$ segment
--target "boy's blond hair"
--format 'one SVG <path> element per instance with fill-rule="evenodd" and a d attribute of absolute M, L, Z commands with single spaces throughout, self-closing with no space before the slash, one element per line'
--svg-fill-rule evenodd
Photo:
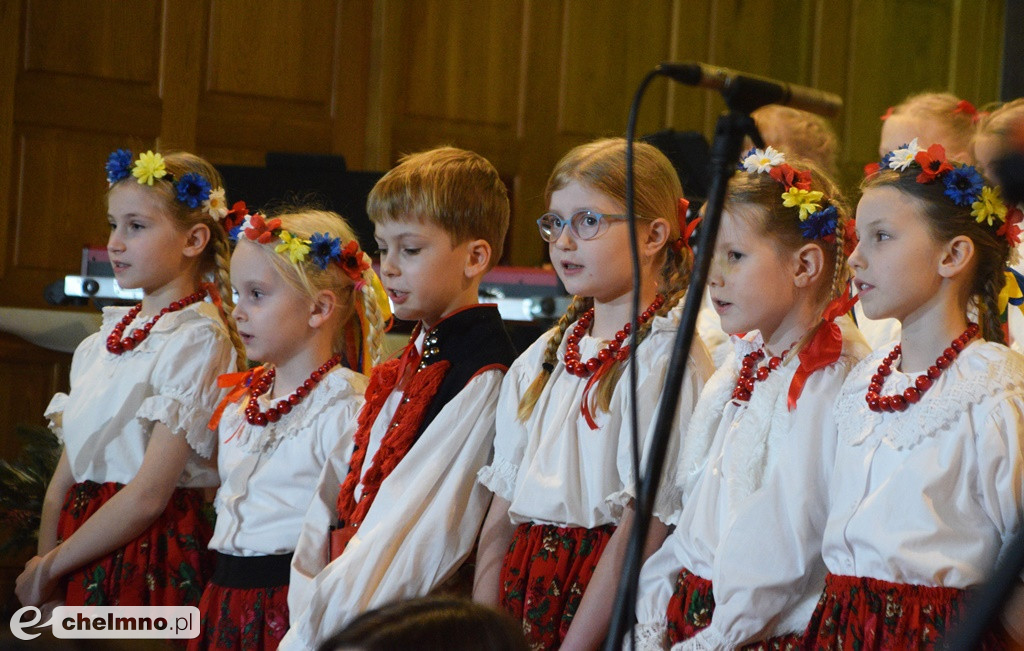
<path fill-rule="evenodd" d="M 962 99 L 948 92 L 925 92 L 909 96 L 902 102 L 892 108 L 891 116 L 904 115 L 941 127 L 947 139 L 943 144 L 946 150 L 952 155 L 969 152 L 971 141 L 975 131 L 975 113 L 960 109 Z M 921 143 L 927 146 L 934 143 Z"/>
<path fill-rule="evenodd" d="M 441 147 L 403 156 L 397 165 L 380 179 L 370 193 L 367 202 L 367 212 L 372 222 L 414 219 L 432 222 L 447 232 L 455 244 L 474 239 L 486 240 L 491 248 L 490 269 L 501 257 L 508 228 L 510 211 L 507 190 L 497 171 L 489 161 L 476 153 L 452 147 Z"/>
<path fill-rule="evenodd" d="M 772 104 L 759 108 L 751 113 L 766 144 L 792 155 L 812 161 L 829 174 L 835 175 L 837 171 L 838 138 L 830 123 L 823 117 L 804 111 L 784 106 Z"/>

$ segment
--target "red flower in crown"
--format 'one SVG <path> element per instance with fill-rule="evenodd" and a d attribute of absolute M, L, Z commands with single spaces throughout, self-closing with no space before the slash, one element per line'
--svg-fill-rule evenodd
<path fill-rule="evenodd" d="M 281 220 L 277 218 L 265 221 L 262 215 L 257 213 L 251 216 L 250 220 L 251 226 L 244 231 L 244 235 L 250 240 L 256 241 L 261 244 L 267 244 L 271 242 L 276 235 L 272 232 L 281 228 Z"/>
<path fill-rule="evenodd" d="M 863 169 L 864 177 L 867 178 L 880 171 L 880 164 L 877 162 L 873 162 L 865 165 Z"/>
<path fill-rule="evenodd" d="M 229 232 L 244 222 L 245 218 L 248 214 L 248 210 L 244 201 L 239 201 L 235 203 L 222 220 L 222 224 L 225 231 Z"/>
<path fill-rule="evenodd" d="M 918 152 L 915 156 L 915 160 L 920 166 L 922 170 L 915 180 L 919 183 L 929 183 L 933 181 L 940 175 L 945 172 L 953 170 L 953 167 L 946 158 L 945 151 L 941 144 L 936 143 L 930 146 L 927 150 Z"/>
<path fill-rule="evenodd" d="M 342 249 L 339 264 L 342 269 L 354 282 L 361 278 L 363 272 L 370 267 L 370 263 L 359 249 L 358 244 L 355 240 L 352 240 Z"/>
<path fill-rule="evenodd" d="M 788 190 L 793 187 L 803 190 L 811 190 L 811 173 L 805 170 L 801 171 L 797 171 L 787 163 L 782 163 L 771 168 L 769 172 L 770 176 L 783 185 Z"/>
<path fill-rule="evenodd" d="M 975 106 L 970 102 L 966 100 L 960 100 L 953 111 L 954 114 L 963 113 L 971 117 L 975 122 L 978 112 Z"/>
<path fill-rule="evenodd" d="M 883 122 L 889 119 L 892 115 L 894 110 L 894 106 L 889 106 L 885 112 L 878 118 Z"/>
<path fill-rule="evenodd" d="M 1024 215 L 1018 206 L 1014 206 L 1008 209 L 1004 222 L 996 232 L 997 236 L 1004 237 L 1011 247 L 1018 246 L 1021 242 L 1021 237 L 1022 229 L 1020 225 L 1024 219 Z"/>

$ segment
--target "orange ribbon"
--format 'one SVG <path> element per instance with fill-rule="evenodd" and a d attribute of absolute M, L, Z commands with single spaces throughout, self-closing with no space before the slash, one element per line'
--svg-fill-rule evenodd
<path fill-rule="evenodd" d="M 851 310 L 860 296 L 850 296 L 850 288 L 848 284 L 843 294 L 829 303 L 823 312 L 822 320 L 813 336 L 798 354 L 799 365 L 796 370 L 787 395 L 787 405 L 790 412 L 794 409 L 808 378 L 812 373 L 837 361 L 841 355 L 843 343 L 841 329 L 834 321 Z"/>
<path fill-rule="evenodd" d="M 216 431 L 224 411 L 229 404 L 237 402 L 248 392 L 249 388 L 258 381 L 265 371 L 265 367 L 261 366 L 250 370 L 219 375 L 217 379 L 218 388 L 231 388 L 218 405 L 207 425 L 208 429 Z"/>

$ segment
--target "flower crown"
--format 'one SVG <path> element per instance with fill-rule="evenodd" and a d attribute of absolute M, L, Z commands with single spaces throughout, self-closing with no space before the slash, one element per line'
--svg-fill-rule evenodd
<path fill-rule="evenodd" d="M 921 170 L 915 179 L 920 184 L 942 183 L 944 187 L 943 194 L 954 204 L 960 207 L 970 207 L 972 215 L 978 223 L 987 225 L 995 230 L 995 236 L 1004 238 L 1012 249 L 1020 243 L 1024 216 L 1019 208 L 1007 206 L 1001 197 L 998 186 L 987 186 L 981 174 L 971 165 L 949 162 L 942 144 L 935 143 L 927 149 L 920 148 L 917 137 L 909 143 L 888 153 L 876 164 L 870 164 L 864 168 L 867 177 L 887 168 L 901 173 L 914 165 Z"/>
<path fill-rule="evenodd" d="M 271 244 L 276 238 L 280 242 L 274 246 L 275 252 L 286 255 L 292 264 L 299 265 L 310 259 L 320 270 L 326 270 L 330 263 L 335 263 L 352 281 L 359 282 L 362 278 L 363 272 L 371 267 L 369 257 L 359 249 L 358 242 L 353 239 L 342 248 L 340 237 L 334 237 L 327 233 L 315 233 L 308 239 L 298 237 L 281 227 L 281 220 L 277 218 L 269 219 L 258 213 L 244 215 L 243 220 L 231 229 L 236 235 L 239 231 L 249 240 L 261 244 Z M 243 203 L 240 210 L 244 210 Z"/>
<path fill-rule="evenodd" d="M 753 174 L 768 174 L 786 189 L 781 195 L 784 207 L 793 207 L 798 209 L 799 227 L 804 239 L 834 241 L 838 221 L 838 211 L 832 204 L 822 209 L 823 192 L 811 189 L 812 178 L 809 170 L 797 170 L 785 162 L 785 155 L 769 146 L 764 149 L 752 148 L 743 156 L 739 165 L 739 170 Z"/>
<path fill-rule="evenodd" d="M 208 180 L 198 173 L 190 172 L 183 174 L 180 179 L 175 180 L 173 175 L 167 171 L 161 154 L 150 151 L 143 153 L 133 162 L 131 149 L 118 149 L 109 155 L 105 168 L 109 187 L 133 175 L 139 184 L 152 186 L 156 180 L 162 179 L 171 183 L 174 188 L 175 199 L 194 210 L 201 206 L 214 220 L 223 220 L 228 213 L 224 187 L 212 188 Z"/>

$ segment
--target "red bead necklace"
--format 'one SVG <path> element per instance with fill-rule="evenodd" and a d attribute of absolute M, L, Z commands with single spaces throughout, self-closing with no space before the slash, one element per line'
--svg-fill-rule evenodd
<path fill-rule="evenodd" d="M 901 346 L 897 344 L 894 348 L 884 359 L 871 379 L 865 398 L 871 410 L 876 412 L 889 411 L 903 411 L 911 404 L 918 402 L 924 392 L 928 390 L 932 385 L 951 364 L 972 339 L 978 335 L 980 329 L 977 323 L 971 322 L 963 333 L 953 340 L 950 344 L 936 360 L 935 364 L 929 367 L 925 373 L 917 377 L 913 386 L 905 389 L 903 393 L 884 396 L 880 394 L 886 377 L 890 375 L 893 363 L 901 356 Z"/>
<path fill-rule="evenodd" d="M 341 362 L 341 354 L 335 354 L 315 371 L 291 394 L 287 398 L 280 400 L 274 407 L 268 408 L 265 413 L 260 409 L 258 398 L 269 390 L 276 376 L 275 368 L 271 368 L 262 374 L 251 389 L 245 412 L 247 422 L 252 425 L 263 426 L 280 420 L 281 416 L 289 413 L 293 407 L 298 405 L 317 385 L 328 371 Z"/>
<path fill-rule="evenodd" d="M 772 371 L 778 368 L 790 350 L 788 349 L 779 356 L 774 356 L 770 358 L 766 366 L 757 367 L 757 363 L 766 356 L 763 347 L 744 355 L 741 367 L 732 396 L 733 401 L 744 402 L 749 400 L 754 389 L 756 381 L 763 381 L 767 379 Z"/>
<path fill-rule="evenodd" d="M 201 289 L 196 292 L 182 299 L 173 302 L 168 306 L 163 308 L 145 324 L 140 328 L 135 328 L 129 336 L 122 338 L 124 330 L 134 319 L 142 309 L 142 303 L 135 305 L 129 311 L 114 328 L 107 340 L 106 347 L 109 352 L 119 355 L 125 351 L 133 349 L 147 337 L 154 325 L 163 315 L 180 310 L 192 304 L 204 299 L 207 293 L 205 289 Z"/>
<path fill-rule="evenodd" d="M 616 333 L 613 340 L 608 343 L 606 347 L 598 351 L 597 355 L 582 363 L 580 357 L 579 342 L 588 331 L 593 321 L 594 309 L 590 307 L 580 318 L 566 339 L 566 348 L 564 356 L 564 364 L 568 372 L 582 378 L 589 376 L 598 370 L 602 365 L 613 358 L 618 361 L 624 361 L 629 355 L 629 346 L 623 344 L 631 331 L 631 323 L 626 323 L 623 328 Z M 653 301 L 638 317 L 638 326 L 641 326 L 651 319 L 655 313 L 664 303 L 664 296 L 658 294 Z"/>

